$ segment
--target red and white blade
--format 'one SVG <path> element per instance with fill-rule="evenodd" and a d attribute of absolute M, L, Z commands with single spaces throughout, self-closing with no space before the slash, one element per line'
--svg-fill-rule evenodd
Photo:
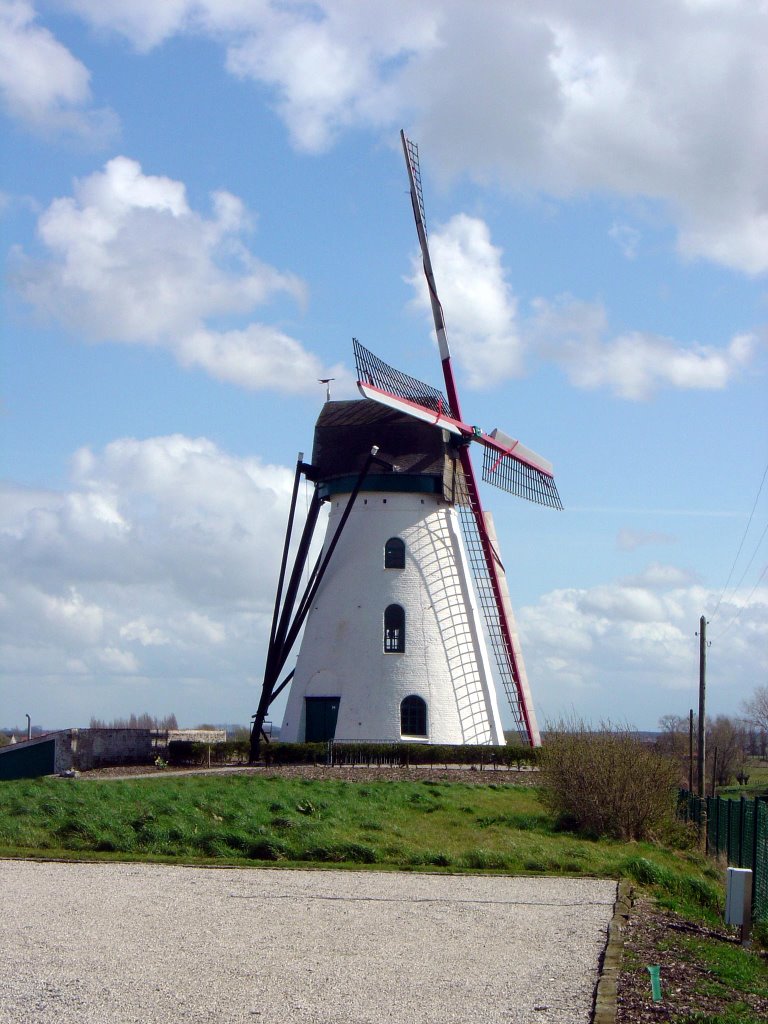
<path fill-rule="evenodd" d="M 551 462 L 497 428 L 480 439 L 489 447 L 494 447 L 502 456 L 507 455 L 543 472 L 548 475 L 553 476 L 553 466 Z M 488 445 L 488 439 L 492 439 L 496 445 Z"/>
<path fill-rule="evenodd" d="M 373 385 L 358 380 L 357 386 L 363 397 L 377 402 L 387 407 L 448 431 L 460 437 L 463 432 L 456 420 L 438 410 L 434 410 L 402 397 L 383 390 Z"/>

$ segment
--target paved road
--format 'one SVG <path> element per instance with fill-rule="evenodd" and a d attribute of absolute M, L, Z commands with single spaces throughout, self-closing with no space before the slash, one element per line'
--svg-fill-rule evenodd
<path fill-rule="evenodd" d="M 597 971 L 616 894 L 615 883 L 600 880 L 431 875 L 406 873 L 189 868 L 130 864 L 75 864 L 4 861 L 0 863 L 0 1020 L 4 1024 L 213 1024 L 381 1024 L 588 1024 Z"/>

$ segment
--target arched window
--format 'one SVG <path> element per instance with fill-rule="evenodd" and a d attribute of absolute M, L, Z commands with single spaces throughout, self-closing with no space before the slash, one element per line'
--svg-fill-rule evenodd
<path fill-rule="evenodd" d="M 402 539 L 398 537 L 392 537 L 386 542 L 384 554 L 384 568 L 392 568 L 401 569 L 405 567 L 405 545 Z"/>
<path fill-rule="evenodd" d="M 405 652 L 405 611 L 400 605 L 392 604 L 386 608 L 384 615 L 384 652 L 389 653 Z"/>
<path fill-rule="evenodd" d="M 425 701 L 419 696 L 412 695 L 405 698 L 401 703 L 401 734 L 412 736 L 427 736 L 427 706 Z"/>

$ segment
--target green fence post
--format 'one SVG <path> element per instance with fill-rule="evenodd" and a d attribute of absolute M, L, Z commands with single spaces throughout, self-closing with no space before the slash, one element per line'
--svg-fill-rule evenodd
<path fill-rule="evenodd" d="M 760 842 L 761 828 L 765 817 L 765 831 L 768 832 L 768 802 L 758 796 L 755 800 L 755 806 L 753 846 L 753 876 L 752 905 L 753 919 L 764 921 L 768 918 L 768 897 L 765 892 L 768 887 L 768 881 L 765 877 L 768 873 L 768 843 Z"/>
<path fill-rule="evenodd" d="M 718 797 L 718 854 L 723 853 L 723 847 L 725 847 L 725 852 L 726 860 L 728 857 L 728 836 L 727 832 L 723 837 L 723 825 L 722 821 L 723 817 L 723 801 L 722 797 Z M 725 811 L 726 828 L 728 824 L 727 816 L 729 812 Z M 723 839 L 725 839 L 725 843 L 723 843 Z"/>
<path fill-rule="evenodd" d="M 703 829 L 705 829 L 705 853 L 709 855 L 710 851 L 710 830 L 712 827 L 712 797 L 701 797 L 703 802 L 701 806 L 705 817 L 705 822 L 703 822 Z"/>

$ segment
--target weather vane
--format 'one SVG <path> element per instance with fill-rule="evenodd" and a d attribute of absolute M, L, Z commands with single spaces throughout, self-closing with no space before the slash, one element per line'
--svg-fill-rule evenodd
<path fill-rule="evenodd" d="M 326 402 L 330 401 L 330 382 L 335 380 L 335 378 L 324 378 L 322 379 L 318 379 L 318 382 L 326 385 Z"/>

